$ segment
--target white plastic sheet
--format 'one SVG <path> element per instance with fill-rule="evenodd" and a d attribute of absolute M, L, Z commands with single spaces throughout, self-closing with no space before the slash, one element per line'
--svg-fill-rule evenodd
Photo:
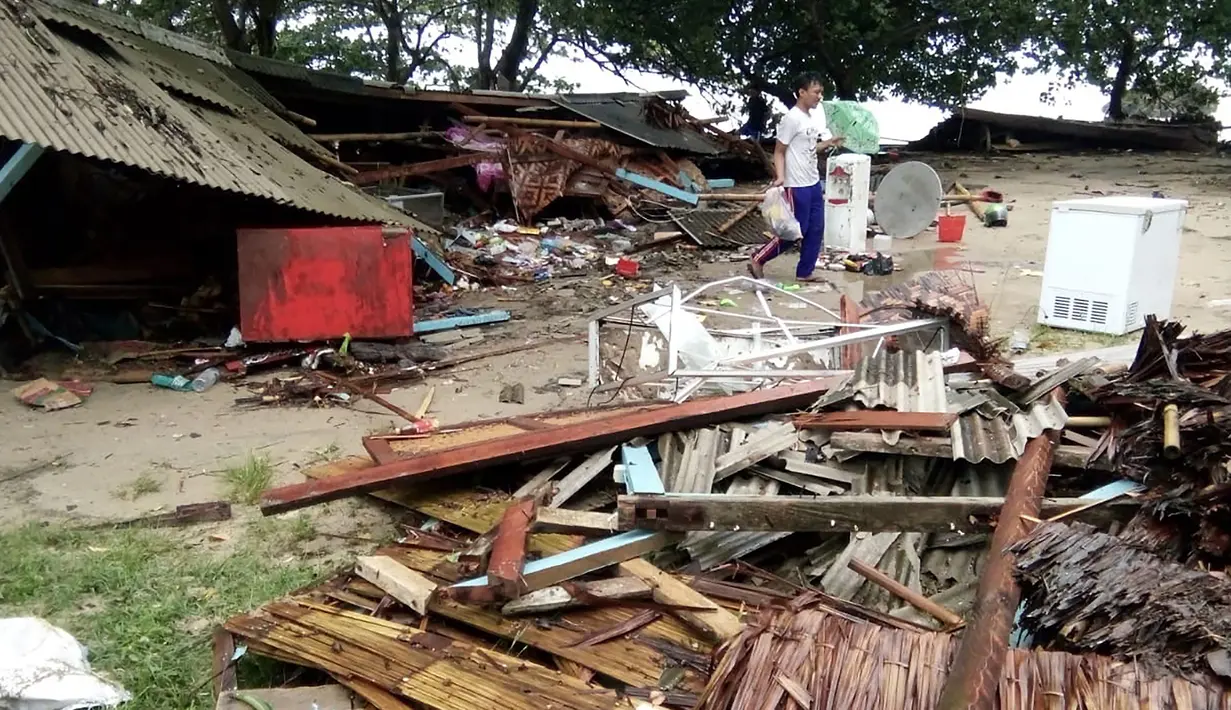
<path fill-rule="evenodd" d="M 86 650 L 72 635 L 38 618 L 20 617 L 0 620 L 0 708 L 7 710 L 72 710 L 116 706 L 131 699 L 130 693 L 91 672 Z"/>

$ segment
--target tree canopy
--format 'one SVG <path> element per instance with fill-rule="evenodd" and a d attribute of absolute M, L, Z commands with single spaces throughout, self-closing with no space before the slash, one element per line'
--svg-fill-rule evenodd
<path fill-rule="evenodd" d="M 829 96 L 857 101 L 892 96 L 939 106 L 960 106 L 995 85 L 1000 76 L 1024 70 L 1056 73 L 1062 86 L 1085 80 L 1109 94 L 1108 115 L 1122 119 L 1130 108 L 1166 97 L 1184 105 L 1170 112 L 1176 118 L 1208 110 L 1210 90 L 1197 90 L 1204 78 L 1228 76 L 1226 53 L 1231 36 L 1231 0 L 1170 6 L 1146 0 L 868 0 L 100 0 L 111 9 L 241 51 L 285 59 L 310 66 L 407 84 L 520 91 L 550 88 L 542 69 L 552 56 L 566 55 L 595 63 L 612 73 L 651 72 L 693 83 L 713 95 L 740 96 L 754 105 L 767 95 L 790 101 L 792 76 L 809 69 L 823 76 Z"/>

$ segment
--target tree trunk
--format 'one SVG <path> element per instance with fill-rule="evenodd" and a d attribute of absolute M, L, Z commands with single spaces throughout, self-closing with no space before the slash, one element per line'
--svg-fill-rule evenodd
<path fill-rule="evenodd" d="M 238 51 L 247 52 L 251 50 L 244 30 L 235 17 L 233 8 L 229 0 L 211 0 L 211 10 L 223 39 L 224 44 L 229 48 Z"/>
<path fill-rule="evenodd" d="M 539 0 L 519 0 L 513 29 L 507 44 L 496 67 L 497 88 L 506 91 L 512 91 L 517 89 L 519 72 L 528 50 L 530 33 L 539 10 Z"/>
<path fill-rule="evenodd" d="M 276 46 L 275 42 L 278 22 L 280 17 L 282 6 L 281 0 L 258 0 L 253 19 L 256 50 L 259 55 L 265 57 L 273 57 Z"/>
<path fill-rule="evenodd" d="M 489 9 L 479 6 L 475 11 L 474 25 L 476 46 L 478 55 L 477 72 L 474 88 L 483 89 L 495 89 L 495 74 L 492 69 L 491 60 L 494 39 L 495 21 L 495 13 Z"/>
<path fill-rule="evenodd" d="M 1113 120 L 1123 120 L 1125 116 L 1123 104 L 1124 96 L 1128 88 L 1128 83 L 1135 69 L 1136 41 L 1130 33 L 1123 42 L 1118 62 L 1117 72 L 1112 85 L 1109 100 L 1108 117 Z"/>
<path fill-rule="evenodd" d="M 394 83 L 402 83 L 409 80 L 402 59 L 402 49 L 404 38 L 403 12 L 396 2 L 380 2 L 377 6 L 377 11 L 386 29 L 384 60 L 385 65 L 384 80 Z"/>

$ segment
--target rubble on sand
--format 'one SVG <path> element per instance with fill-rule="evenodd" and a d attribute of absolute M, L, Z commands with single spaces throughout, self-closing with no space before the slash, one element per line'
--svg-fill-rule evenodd
<path fill-rule="evenodd" d="M 674 402 L 647 400 L 454 425 L 425 436 L 372 436 L 363 441 L 368 454 L 311 468 L 307 481 L 267 491 L 260 506 L 267 515 L 365 492 L 414 512 L 424 527 L 313 587 L 229 620 L 226 628 L 256 652 L 324 672 L 376 707 L 637 708 L 1030 708 L 1062 701 L 1057 707 L 1225 708 L 1231 701 L 1227 675 L 1226 582 L 1218 545 L 1225 455 L 1193 428 L 1221 423 L 1224 333 L 1181 339 L 1178 325 L 1150 321 L 1133 367 L 1075 353 L 1051 366 L 1017 372 L 984 331 L 986 309 L 958 284 L 929 276 L 858 310 L 892 318 L 940 317 L 940 332 L 814 346 L 829 363 L 855 356 L 853 366 L 830 376 L 771 377 L 754 390 Z M 1141 405 L 1145 392 L 1182 403 L 1178 418 Z M 1021 378 L 1010 388 L 983 373 L 993 364 L 1001 379 Z M 1181 457 L 1165 453 L 1178 425 Z M 948 342 L 960 344 L 958 357 L 941 355 Z"/>

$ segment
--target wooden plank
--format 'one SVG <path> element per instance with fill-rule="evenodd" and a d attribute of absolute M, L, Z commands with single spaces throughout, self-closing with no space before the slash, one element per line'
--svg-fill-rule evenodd
<path fill-rule="evenodd" d="M 212 637 L 213 680 L 213 694 L 216 699 L 220 699 L 227 693 L 237 688 L 237 671 L 234 662 L 234 658 L 236 647 L 233 635 L 224 628 L 220 626 L 215 628 Z"/>
<path fill-rule="evenodd" d="M 680 531 L 740 530 L 745 531 L 839 532 L 939 532 L 959 530 L 971 532 L 990 530 L 1005 499 L 997 497 L 973 497 L 846 495 L 827 497 L 670 494 L 653 496 L 620 496 L 618 502 L 618 523 L 621 529 Z M 1131 516 L 1138 506 L 1132 500 L 1086 510 L 1073 517 L 1089 522 L 1100 523 Z M 1084 506 L 1090 501 L 1078 499 L 1046 499 L 1043 504 L 1043 518 L 1052 517 Z"/>
<path fill-rule="evenodd" d="M 579 546 L 573 549 L 526 563 L 522 575 L 522 591 L 527 592 L 559 584 L 574 578 L 663 548 L 677 541 L 678 536 L 647 530 L 634 530 Z M 492 586 L 489 577 L 485 575 L 455 584 L 442 591 L 449 595 L 463 595 L 468 588 Z"/>
<path fill-rule="evenodd" d="M 577 647 L 576 643 L 591 633 L 622 623 L 635 614 L 635 610 L 612 606 L 589 607 L 564 612 L 560 623 L 541 626 L 526 619 L 504 617 L 498 610 L 459 603 L 437 595 L 429 607 L 430 612 L 518 644 L 525 644 L 550 654 L 573 661 L 623 683 L 637 687 L 657 687 L 659 678 L 670 662 L 651 644 L 660 643 L 704 654 L 710 651 L 709 642 L 700 642 L 682 622 L 669 615 L 644 628 L 635 638 L 619 638 L 593 647 Z M 447 556 L 437 551 L 397 548 L 380 551 L 421 572 L 448 576 L 451 572 L 444 565 Z M 690 670 L 680 685 L 681 691 L 698 692 L 704 687 L 705 679 Z"/>
<path fill-rule="evenodd" d="M 513 499 L 528 497 L 539 498 L 541 493 L 547 489 L 552 479 L 567 467 L 570 461 L 566 458 L 561 458 L 550 463 L 512 494 Z"/>
<path fill-rule="evenodd" d="M 702 427 L 731 420 L 783 412 L 809 405 L 839 379 L 830 378 L 729 396 L 698 399 L 676 405 L 615 415 L 596 421 L 565 425 L 549 431 L 524 433 L 380 465 L 366 470 L 323 480 L 315 480 L 272 489 L 263 494 L 261 508 L 263 514 L 270 515 L 389 487 L 395 484 L 409 483 L 520 462 L 556 457 L 618 445 L 639 436 L 655 436 L 667 431 Z"/>
<path fill-rule="evenodd" d="M 957 414 L 948 413 L 918 412 L 887 410 L 856 410 L 798 414 L 793 417 L 794 424 L 801 429 L 819 429 L 835 431 L 858 431 L 867 429 L 946 432 L 957 419 Z"/>
<path fill-rule="evenodd" d="M 609 579 L 598 580 L 590 582 L 575 582 L 541 589 L 527 594 L 518 599 L 505 603 L 500 612 L 507 616 L 523 614 L 544 614 L 599 603 L 630 599 L 646 599 L 652 596 L 653 588 L 644 581 L 635 577 L 617 577 Z"/>
<path fill-rule="evenodd" d="M 488 586 L 504 598 L 514 599 L 520 596 L 523 591 L 523 572 L 526 562 L 528 530 L 537 510 L 537 502 L 532 498 L 526 498 L 515 503 L 506 509 L 493 541 L 487 573 Z"/>
<path fill-rule="evenodd" d="M 615 450 L 614 446 L 592 455 L 580 464 L 560 481 L 547 507 L 558 508 L 568 501 L 610 465 Z"/>
<path fill-rule="evenodd" d="M 879 432 L 838 432 L 831 435 L 830 443 L 835 448 L 851 451 L 920 456 L 949 459 L 953 459 L 953 450 L 950 438 L 930 437 L 902 437 L 896 445 L 886 444 Z M 1062 445 L 1055 447 L 1054 465 L 1071 468 L 1087 468 L 1095 470 L 1112 470 L 1111 464 L 1105 459 L 1101 458 L 1086 466 L 1086 459 L 1093 451 L 1084 447 Z"/>
<path fill-rule="evenodd" d="M 468 166 L 491 160 L 493 155 L 482 152 L 469 152 L 464 154 L 440 159 L 361 172 L 351 177 L 350 181 L 357 185 L 365 185 L 392 179 L 432 174 Z"/>
<path fill-rule="evenodd" d="M 711 640 L 723 642 L 739 634 L 743 627 L 739 619 L 704 596 L 645 560 L 636 559 L 620 564 L 619 571 L 621 575 L 632 576 L 640 579 L 653 588 L 655 601 L 665 604 L 706 609 L 706 611 L 679 611 L 673 612 L 686 623 L 699 631 Z"/>
<path fill-rule="evenodd" d="M 600 123 L 593 121 L 542 119 L 523 117 L 505 117 L 478 115 L 465 115 L 462 120 L 468 123 L 481 124 L 485 123 L 493 125 L 513 125 L 530 128 L 596 129 L 601 127 Z"/>
<path fill-rule="evenodd" d="M 426 613 L 428 601 L 437 587 L 436 583 L 416 572 L 405 567 L 389 557 L 374 555 L 372 556 L 361 556 L 356 559 L 355 570 L 357 575 L 379 588 L 387 594 L 422 616 Z"/>
<path fill-rule="evenodd" d="M 309 134 L 310 138 L 319 142 L 352 142 L 375 141 L 403 141 L 418 138 L 426 138 L 436 136 L 440 132 L 426 131 L 414 131 L 412 132 L 378 133 L 348 133 L 326 134 Z"/>
<path fill-rule="evenodd" d="M 741 445 L 718 457 L 715 467 L 714 481 L 719 482 L 728 478 L 756 463 L 791 447 L 798 439 L 798 434 L 794 426 L 788 423 L 774 422 L 763 430 L 757 432 Z"/>
<path fill-rule="evenodd" d="M 239 616 L 227 622 L 227 629 L 248 639 L 250 647 L 259 653 L 268 648 L 299 659 L 299 663 L 337 675 L 358 677 L 382 689 L 437 710 L 472 710 L 477 707 L 507 710 L 540 710 L 547 705 L 578 710 L 612 710 L 616 703 L 615 694 L 531 662 L 403 625 L 303 601 L 278 601 L 263 606 L 259 615 Z"/>
<path fill-rule="evenodd" d="M 533 526 L 534 531 L 587 535 L 610 535 L 617 532 L 616 513 L 610 513 L 579 511 L 555 508 L 539 508 Z"/>

